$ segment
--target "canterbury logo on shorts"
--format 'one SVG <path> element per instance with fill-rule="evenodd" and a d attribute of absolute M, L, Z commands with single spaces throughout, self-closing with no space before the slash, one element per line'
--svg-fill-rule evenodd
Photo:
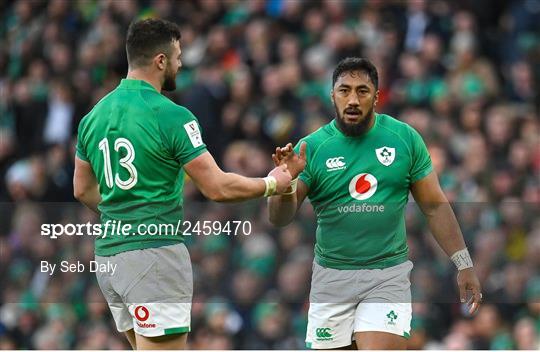
<path fill-rule="evenodd" d="M 318 328 L 315 330 L 315 334 L 317 338 L 318 341 L 328 341 L 333 339 L 333 336 L 331 332 L 331 328 L 326 327 L 324 328 Z"/>

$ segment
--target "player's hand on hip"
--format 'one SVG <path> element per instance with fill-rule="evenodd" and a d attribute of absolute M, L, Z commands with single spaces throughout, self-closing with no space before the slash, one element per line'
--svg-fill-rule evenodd
<path fill-rule="evenodd" d="M 457 277 L 457 282 L 459 289 L 460 299 L 463 304 L 466 300 L 469 307 L 469 314 L 475 314 L 477 311 L 482 301 L 481 285 L 477 276 L 473 268 L 468 268 L 459 271 Z M 467 299 L 467 292 L 470 291 L 472 294 L 468 302 Z"/>
<path fill-rule="evenodd" d="M 273 161 L 276 166 L 286 164 L 291 175 L 293 179 L 297 178 L 299 174 L 303 171 L 306 165 L 306 142 L 301 142 L 299 154 L 296 154 L 294 151 L 291 143 L 288 143 L 284 148 L 277 147 L 275 152 L 272 156 Z"/>
<path fill-rule="evenodd" d="M 286 164 L 282 164 L 282 165 L 275 167 L 268 175 L 268 176 L 272 176 L 276 179 L 277 183 L 276 188 L 276 193 L 279 194 L 284 193 L 288 188 L 292 179 L 291 175 L 288 169 Z"/>

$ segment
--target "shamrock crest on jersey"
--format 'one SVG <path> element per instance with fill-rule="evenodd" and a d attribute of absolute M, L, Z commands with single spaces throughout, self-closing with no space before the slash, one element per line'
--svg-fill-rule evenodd
<path fill-rule="evenodd" d="M 377 158 L 383 165 L 388 166 L 392 164 L 395 158 L 395 148 L 387 147 L 388 146 L 384 146 L 380 148 L 377 148 L 375 151 Z"/>

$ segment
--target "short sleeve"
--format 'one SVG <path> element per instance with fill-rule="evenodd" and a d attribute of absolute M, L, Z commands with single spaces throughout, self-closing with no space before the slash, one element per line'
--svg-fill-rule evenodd
<path fill-rule="evenodd" d="M 412 184 L 419 180 L 427 176 L 433 170 L 430 156 L 426 146 L 422 138 L 418 132 L 411 127 L 411 136 L 412 164 L 410 172 L 411 182 Z"/>
<path fill-rule="evenodd" d="M 88 158 L 86 150 L 86 146 L 84 144 L 84 119 L 79 123 L 77 137 L 76 152 L 76 156 L 81 160 L 88 162 Z"/>
<path fill-rule="evenodd" d="M 207 151 L 205 143 L 203 141 L 201 128 L 197 119 L 189 110 L 176 105 L 175 109 L 168 108 L 163 111 L 160 117 L 161 127 L 161 131 L 165 145 L 171 157 L 181 165 L 185 165 L 198 156 Z"/>
<path fill-rule="evenodd" d="M 307 160 L 305 169 L 300 174 L 298 178 L 309 188 L 307 189 L 312 189 L 312 183 L 313 179 L 312 174 L 310 170 L 309 163 L 310 165 L 309 158 L 309 144 L 307 144 L 306 149 L 306 158 Z M 299 154 L 300 149 L 300 145 L 304 142 L 308 143 L 304 140 L 300 140 L 296 145 L 294 148 L 294 153 Z"/>

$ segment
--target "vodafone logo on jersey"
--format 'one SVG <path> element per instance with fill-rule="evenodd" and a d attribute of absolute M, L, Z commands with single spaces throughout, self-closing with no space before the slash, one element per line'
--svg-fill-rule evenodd
<path fill-rule="evenodd" d="M 368 173 L 361 173 L 352 178 L 349 184 L 349 192 L 351 196 L 355 199 L 360 200 L 365 200 L 371 197 L 376 192 L 378 183 L 377 179 L 372 175 Z"/>

